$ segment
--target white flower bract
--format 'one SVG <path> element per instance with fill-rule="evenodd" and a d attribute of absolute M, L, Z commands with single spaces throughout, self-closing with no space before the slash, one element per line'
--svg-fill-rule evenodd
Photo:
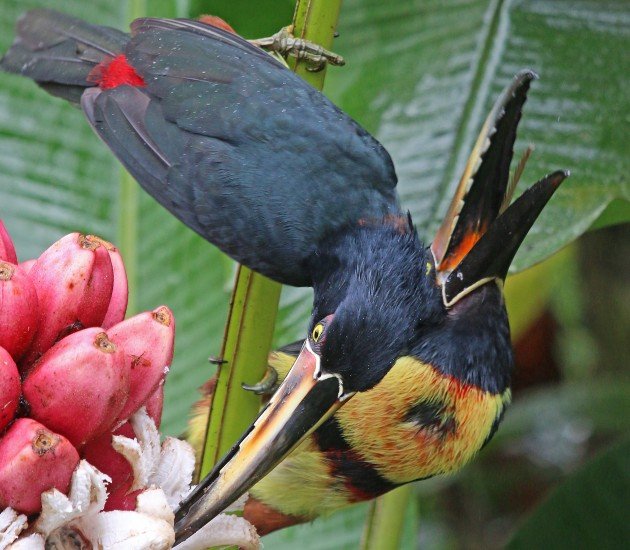
<path fill-rule="evenodd" d="M 111 479 L 84 460 L 80 462 L 73 474 L 68 496 L 55 489 L 42 493 L 42 512 L 29 529 L 26 517 L 9 508 L 0 513 L 0 550 L 44 550 L 47 545 L 60 550 L 76 549 L 78 542 L 103 550 L 164 550 L 172 548 L 175 539 L 174 526 L 174 510 L 190 489 L 195 463 L 193 447 L 183 441 L 168 437 L 160 445 L 160 434 L 143 406 L 130 420 L 137 440 L 113 435 L 113 447 L 131 463 L 135 481 L 130 491 L 141 489 L 134 511 L 103 511 L 107 497 L 107 485 Z M 233 515 L 221 514 L 183 543 L 177 546 L 178 550 L 199 550 L 218 545 L 235 545 L 250 550 L 261 548 L 260 540 L 253 526 L 243 518 Z"/>

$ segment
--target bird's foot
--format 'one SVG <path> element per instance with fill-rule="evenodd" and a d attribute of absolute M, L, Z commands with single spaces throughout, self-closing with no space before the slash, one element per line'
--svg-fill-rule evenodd
<path fill-rule="evenodd" d="M 273 366 L 268 365 L 264 376 L 257 384 L 249 385 L 242 382 L 241 386 L 244 390 L 252 392 L 257 395 L 270 395 L 275 391 L 278 381 L 278 372 Z"/>
<path fill-rule="evenodd" d="M 336 66 L 341 66 L 345 65 L 345 61 L 343 57 L 328 50 L 319 45 L 304 39 L 295 37 L 292 33 L 292 26 L 282 28 L 278 33 L 268 37 L 254 40 L 250 40 L 251 43 L 268 51 L 272 51 L 286 57 L 290 56 L 294 57 L 298 60 L 305 60 L 308 66 L 308 70 L 312 72 L 316 72 L 320 71 L 329 63 Z"/>

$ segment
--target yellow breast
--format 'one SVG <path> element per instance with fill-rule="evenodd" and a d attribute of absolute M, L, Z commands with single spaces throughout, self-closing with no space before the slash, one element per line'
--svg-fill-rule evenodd
<path fill-rule="evenodd" d="M 457 470 L 469 461 L 483 445 L 510 399 L 509 389 L 500 395 L 488 393 L 474 386 L 464 384 L 452 377 L 443 375 L 433 367 L 412 357 L 400 358 L 380 383 L 370 391 L 355 396 L 336 413 L 346 440 L 387 479 L 395 483 L 404 483 L 417 479 Z"/>
<path fill-rule="evenodd" d="M 353 454 L 352 459 L 371 464 L 383 478 L 394 484 L 403 484 L 417 479 L 457 470 L 469 461 L 483 445 L 510 399 L 509 389 L 499 396 L 462 383 L 411 357 L 406 357 L 398 360 L 382 381 L 370 391 L 357 394 L 334 415 Z M 329 513 L 361 499 L 346 480 L 336 475 L 325 453 L 320 452 L 314 438 L 310 437 L 266 477 L 252 489 L 251 494 L 259 500 L 284 513 L 309 518 Z"/>

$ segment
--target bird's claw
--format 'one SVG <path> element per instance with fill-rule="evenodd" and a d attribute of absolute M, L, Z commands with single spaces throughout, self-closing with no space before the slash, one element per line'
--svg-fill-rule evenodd
<path fill-rule="evenodd" d="M 268 364 L 266 372 L 262 379 L 255 384 L 249 385 L 242 382 L 241 386 L 244 390 L 252 392 L 257 395 L 270 395 L 275 389 L 279 378 L 277 370 Z"/>
<path fill-rule="evenodd" d="M 308 66 L 307 69 L 312 72 L 317 72 L 323 70 L 327 63 L 337 66 L 341 66 L 345 65 L 345 61 L 343 57 L 328 50 L 319 45 L 304 39 L 293 36 L 292 31 L 292 26 L 282 28 L 278 33 L 268 37 L 254 40 L 250 40 L 251 43 L 266 50 L 274 52 L 286 57 L 290 56 L 294 57 L 298 60 L 305 60 Z"/>

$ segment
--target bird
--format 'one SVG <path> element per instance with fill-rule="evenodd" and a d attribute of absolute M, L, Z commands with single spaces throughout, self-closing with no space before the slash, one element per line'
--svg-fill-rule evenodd
<path fill-rule="evenodd" d="M 350 117 L 269 54 L 229 30 L 195 20 L 143 18 L 132 21 L 129 34 L 47 10 L 33 10 L 18 20 L 16 41 L 0 61 L 0 69 L 29 77 L 45 90 L 80 106 L 90 125 L 147 193 L 185 224 L 240 263 L 282 284 L 313 287 L 313 307 L 303 342 L 284 356 L 293 365 L 251 426 L 180 505 L 176 513 L 176 541 L 182 542 L 250 488 L 256 501 L 291 518 L 311 518 L 350 503 L 371 499 L 403 484 L 458 470 L 493 437 L 509 402 L 513 355 L 502 289 L 509 266 L 528 231 L 569 171 L 560 170 L 545 176 L 511 202 L 524 163 L 510 175 L 516 132 L 534 72 L 521 70 L 500 95 L 482 127 L 440 227 L 430 243 L 422 242 L 396 191 L 397 178 L 392 159 L 382 145 Z"/>

